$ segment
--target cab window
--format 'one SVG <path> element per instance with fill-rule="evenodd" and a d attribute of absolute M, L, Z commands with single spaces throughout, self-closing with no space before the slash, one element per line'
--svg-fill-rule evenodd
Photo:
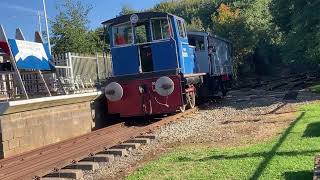
<path fill-rule="evenodd" d="M 151 22 L 152 28 L 153 40 L 157 40 L 168 39 L 171 37 L 172 33 L 172 31 L 170 23 L 167 19 L 152 19 Z"/>
<path fill-rule="evenodd" d="M 206 39 L 202 36 L 191 36 L 193 37 L 188 37 L 189 43 L 191 45 L 196 47 L 195 51 L 196 50 L 197 51 L 201 51 L 205 50 L 205 44 L 204 39 Z"/>
<path fill-rule="evenodd" d="M 196 45 L 196 49 L 199 51 L 205 50 L 205 48 L 204 39 L 202 38 L 200 39 L 198 39 Z"/>
<path fill-rule="evenodd" d="M 148 36 L 148 32 L 149 28 L 148 30 L 149 23 L 147 22 L 143 22 L 145 23 L 138 24 L 135 28 L 135 44 L 140 44 L 150 42 L 150 38 Z"/>
<path fill-rule="evenodd" d="M 115 26 L 112 28 L 113 36 L 113 41 L 115 46 L 119 46 L 124 45 L 131 44 L 133 43 L 132 28 L 130 23 L 126 23 L 121 25 Z"/>

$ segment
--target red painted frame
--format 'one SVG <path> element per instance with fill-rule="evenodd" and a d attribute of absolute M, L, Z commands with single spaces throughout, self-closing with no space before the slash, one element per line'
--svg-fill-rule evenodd
<path fill-rule="evenodd" d="M 155 90 L 154 85 L 158 77 L 153 77 L 142 79 L 137 79 L 119 82 L 123 88 L 124 93 L 121 100 L 115 102 L 107 101 L 108 111 L 109 114 L 120 114 L 121 117 L 130 117 L 137 116 L 152 115 L 169 113 L 176 112 L 178 108 L 183 105 L 183 97 L 182 92 L 181 79 L 179 75 L 171 75 L 167 77 L 169 77 L 173 80 L 174 84 L 174 90 L 172 94 L 166 97 L 160 96 Z M 144 87 L 145 92 L 141 93 L 138 86 Z"/>

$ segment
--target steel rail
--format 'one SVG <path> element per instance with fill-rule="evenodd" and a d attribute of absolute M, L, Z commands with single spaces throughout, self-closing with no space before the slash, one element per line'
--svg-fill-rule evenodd
<path fill-rule="evenodd" d="M 31 160 L 34 158 L 37 158 L 37 156 L 55 152 L 61 150 L 59 149 L 65 148 L 69 146 L 73 146 L 73 144 L 81 142 L 86 141 L 95 137 L 95 136 L 99 136 L 103 134 L 108 129 L 120 128 L 123 124 L 124 123 L 121 123 L 102 129 L 77 137 L 68 140 L 60 141 L 62 142 L 52 144 L 44 147 L 20 154 L 15 156 L 0 160 L 0 172 L 6 168 L 9 167 L 13 166 L 16 164 L 18 164 L 22 162 L 20 161 Z"/>
<path fill-rule="evenodd" d="M 100 152 L 140 135 L 142 135 L 152 131 L 160 127 L 196 111 L 199 109 L 195 108 L 181 113 L 166 117 L 159 121 L 145 126 L 134 126 L 128 127 L 121 123 L 95 131 L 91 133 L 57 143 L 9 158 L 0 160 L 0 179 L 7 180 L 12 180 L 17 179 L 21 180 L 26 179 L 32 179 L 37 177 L 41 177 L 54 171 L 62 168 L 74 162 L 78 162 L 82 159 Z"/>

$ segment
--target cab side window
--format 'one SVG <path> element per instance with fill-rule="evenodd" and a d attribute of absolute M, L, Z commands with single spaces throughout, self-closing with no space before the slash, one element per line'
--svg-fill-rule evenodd
<path fill-rule="evenodd" d="M 204 37 L 200 36 L 196 36 L 194 37 L 188 37 L 189 43 L 191 45 L 195 47 L 195 51 L 203 51 L 205 50 L 205 46 Z"/>
<path fill-rule="evenodd" d="M 183 38 L 186 38 L 186 30 L 185 23 L 181 20 L 177 20 L 179 33 L 179 36 Z"/>
<path fill-rule="evenodd" d="M 152 28 L 153 40 L 156 40 L 169 39 L 172 35 L 171 22 L 166 19 L 153 19 L 151 20 Z"/>
<path fill-rule="evenodd" d="M 198 51 L 202 51 L 206 49 L 205 48 L 204 38 L 202 38 L 198 40 L 196 46 L 198 50 Z"/>

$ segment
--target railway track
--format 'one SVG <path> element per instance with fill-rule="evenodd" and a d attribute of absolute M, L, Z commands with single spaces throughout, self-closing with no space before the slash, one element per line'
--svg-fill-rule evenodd
<path fill-rule="evenodd" d="M 287 76 L 277 78 L 265 79 L 266 80 L 255 79 L 247 80 L 245 84 L 237 88 L 241 89 L 245 88 L 258 89 L 264 89 L 269 91 L 282 90 L 295 90 L 307 87 L 320 82 L 318 81 L 316 77 L 318 72 L 309 72 L 311 73 L 306 73 L 298 74 Z"/>
<path fill-rule="evenodd" d="M 85 135 L 57 143 L 12 157 L 0 160 L 0 180 L 9 180 L 40 179 L 45 176 L 52 177 L 63 177 L 62 174 L 66 172 L 65 168 L 79 170 L 81 166 L 85 165 L 79 161 L 83 161 L 87 162 L 87 166 L 90 166 L 90 162 L 95 162 L 97 158 L 97 154 L 100 154 L 99 158 L 103 158 L 104 153 L 106 160 L 114 151 L 116 154 L 117 147 L 127 148 L 130 143 L 140 142 L 143 143 L 148 137 L 152 138 L 152 136 L 145 135 L 162 126 L 177 120 L 185 116 L 198 110 L 198 108 L 194 108 L 181 113 L 166 117 L 158 121 L 145 126 L 127 126 L 123 123 L 116 124 L 93 132 Z M 71 178 L 72 170 L 65 174 Z"/>

